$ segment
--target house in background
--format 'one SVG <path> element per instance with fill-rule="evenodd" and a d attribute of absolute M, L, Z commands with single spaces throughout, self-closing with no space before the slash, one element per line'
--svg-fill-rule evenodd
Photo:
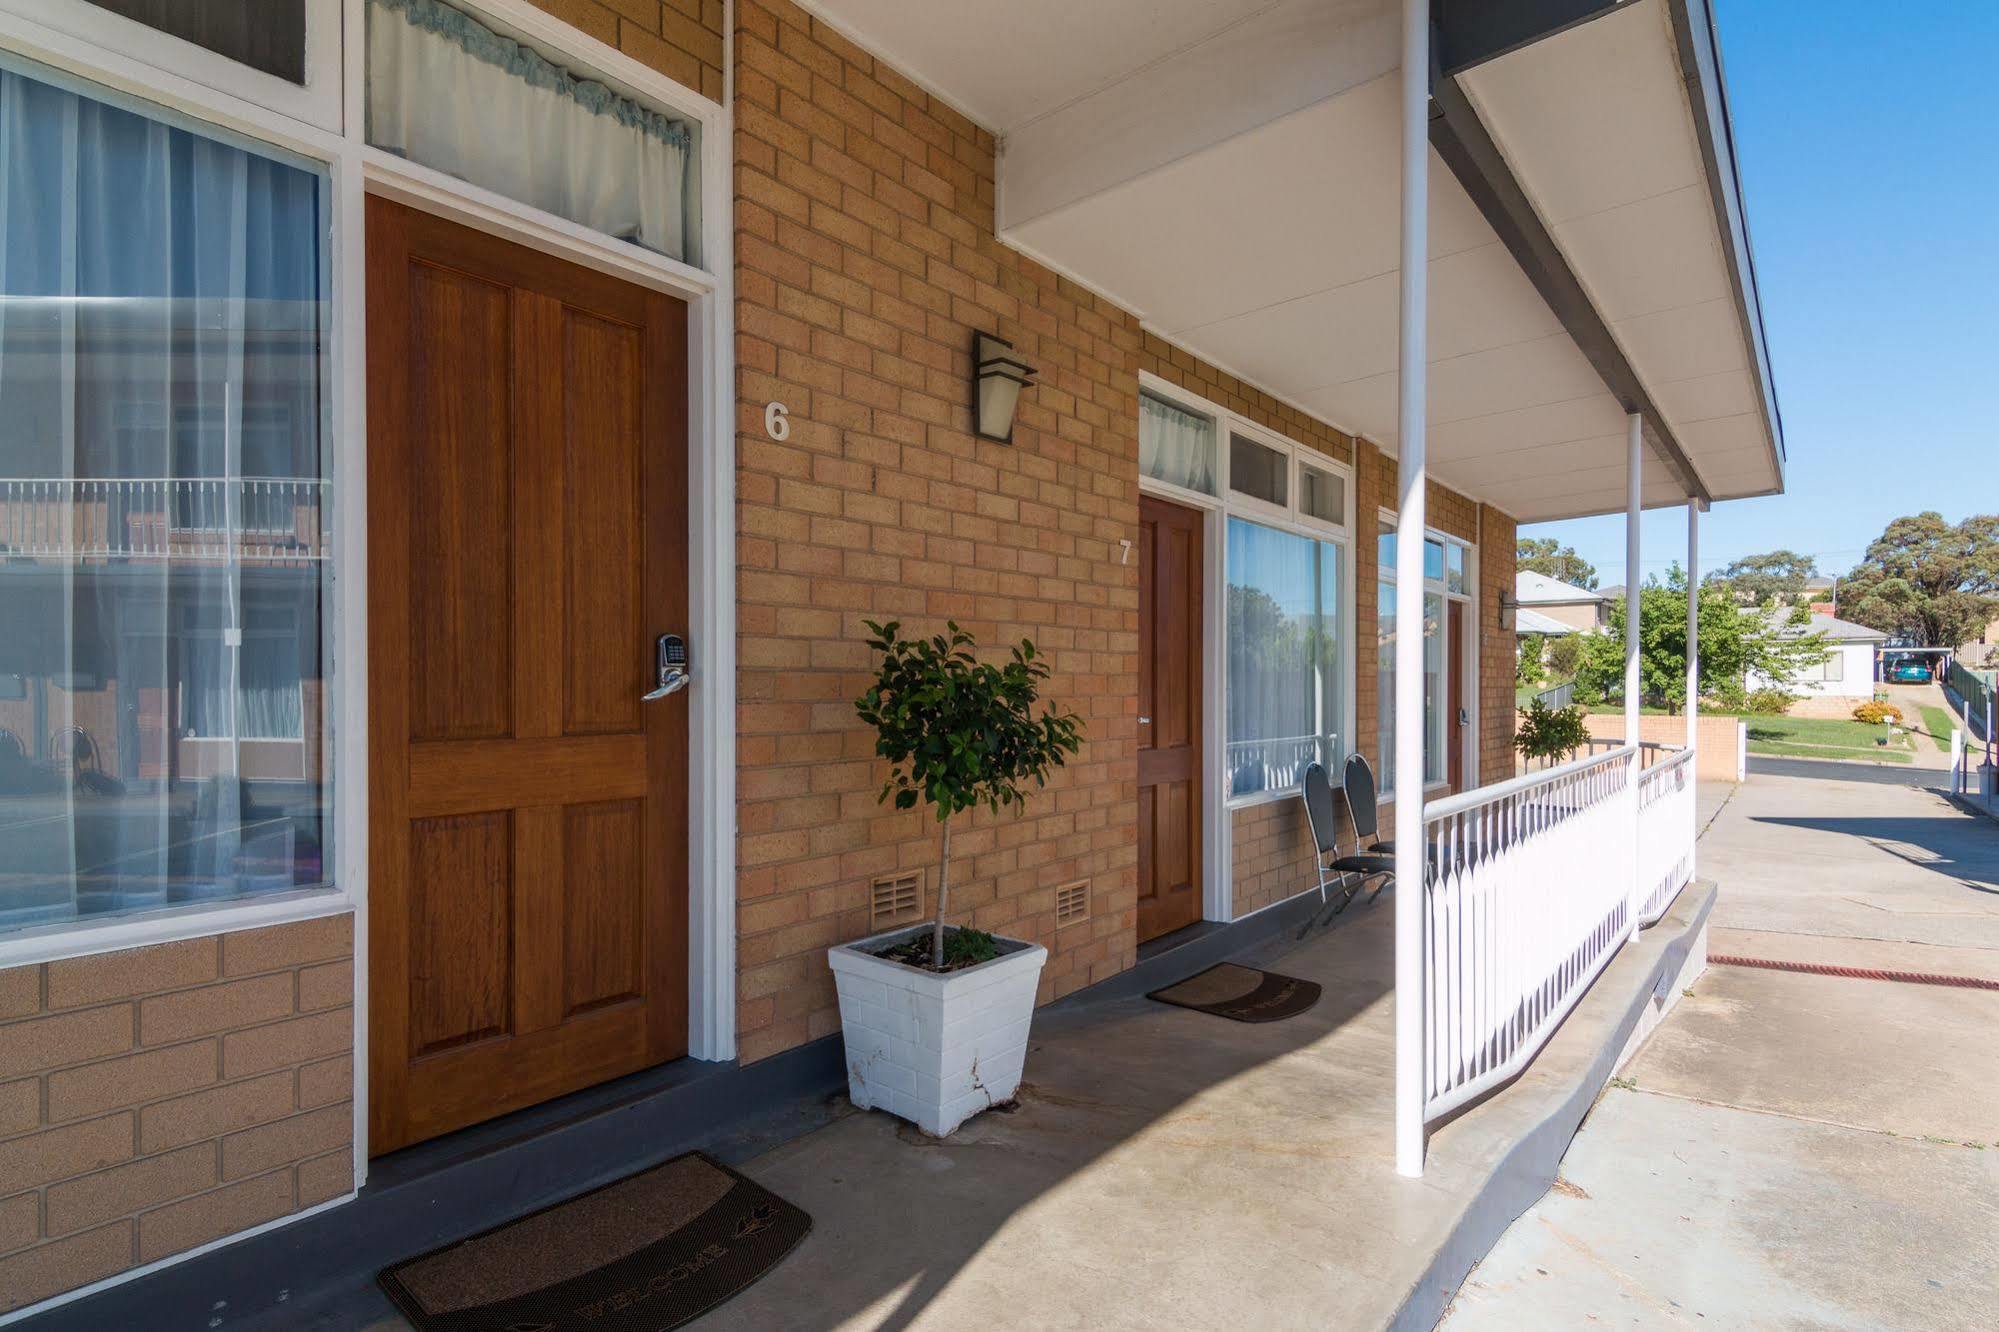
<path fill-rule="evenodd" d="M 1816 710 L 1844 716 L 1844 710 L 1872 698 L 1878 676 L 1878 654 L 1889 637 L 1881 631 L 1812 611 L 1806 623 L 1792 624 L 1793 610 L 1785 607 L 1760 612 L 1787 638 L 1799 638 L 1814 633 L 1823 634 L 1831 651 L 1821 664 L 1803 668 L 1784 680 L 1774 680 L 1753 670 L 1745 675 L 1745 687 L 1750 690 L 1777 688 L 1803 697 L 1793 711 L 1807 716 Z"/>
<path fill-rule="evenodd" d="M 1420 1174 L 1428 1133 L 1518 1075 L 1623 948 L 1668 911 L 1694 873 L 1693 754 L 1616 749 L 1513 782 L 1515 525 L 1685 506 L 1782 492 L 1787 464 L 1706 0 L 1559 5 L 1220 0 L 1007 6 L 963 0 L 118 0 L 0 0 L 0 627 L 0 1021 L 0 1313 L 95 1292 L 74 1318 L 135 1306 L 176 1327 L 195 1321 L 156 1302 L 208 1248 L 270 1229 L 257 1298 L 278 1300 L 304 1265 L 349 1259 L 411 1195 L 477 1197 L 464 1174 L 587 1135 L 589 1172 L 637 1169 L 661 1139 L 580 1131 L 577 1106 L 625 1096 L 672 1120 L 752 1114 L 845 1079 L 829 948 L 921 915 L 937 857 L 933 823 L 878 804 L 881 769 L 852 705 L 872 666 L 863 621 L 962 622 L 987 645 L 1031 637 L 1053 667 L 1045 693 L 1085 718 L 1086 746 L 1017 817 L 968 819 L 951 896 L 959 921 L 1047 946 L 1038 999 L 1052 1002 L 1199 943 L 1288 927 L 1318 912 L 1301 774 L 1365 754 L 1396 801 L 1398 855 L 1392 1105 L 1341 1169 Z M 1007 376 L 981 337 L 1037 372 L 998 429 L 978 409 Z M 510 1174 L 503 1196 L 524 1209 L 559 1196 L 576 1171 Z M 1583 633 L 1603 624 L 1604 593 L 1528 606 Z M 1423 844 L 1485 848 L 1427 879 Z"/>
<path fill-rule="evenodd" d="M 1532 612 L 1536 619 L 1557 623 L 1567 632 L 1598 632 L 1609 624 L 1610 603 L 1617 598 L 1608 593 L 1574 586 L 1535 571 L 1521 570 L 1515 574 L 1515 596 L 1521 611 L 1515 626 L 1518 632 L 1554 632 L 1529 627 L 1528 613 Z"/>

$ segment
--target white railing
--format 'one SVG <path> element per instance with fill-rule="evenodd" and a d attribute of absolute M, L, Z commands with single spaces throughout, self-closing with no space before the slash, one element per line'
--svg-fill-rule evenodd
<path fill-rule="evenodd" d="M 1634 750 L 1630 746 L 1432 803 L 1425 808 L 1426 880 L 1422 903 L 1423 1120 L 1436 1120 L 1522 1070 L 1631 932 L 1637 856 Z"/>
<path fill-rule="evenodd" d="M 1305 735 L 1264 740 L 1230 742 L 1226 747 L 1225 765 L 1229 793 L 1236 794 L 1293 789 L 1301 785 L 1306 769 L 1314 762 L 1327 762 L 1335 737 Z M 1245 783 L 1246 776 L 1255 779 Z"/>
<path fill-rule="evenodd" d="M 327 483 L 316 478 L 230 478 L 0 479 L 0 556 L 85 560 L 119 558 L 189 559 L 195 560 L 236 558 L 290 560 L 324 558 Z"/>
<path fill-rule="evenodd" d="M 1641 895 L 1639 923 L 1646 926 L 1658 921 L 1692 877 L 1696 816 L 1694 750 L 1680 749 L 1642 772 L 1638 795 L 1638 890 Z"/>

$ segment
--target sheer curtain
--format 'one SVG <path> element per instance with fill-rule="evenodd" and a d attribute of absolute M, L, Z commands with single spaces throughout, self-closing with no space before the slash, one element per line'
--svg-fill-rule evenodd
<path fill-rule="evenodd" d="M 319 719 L 303 716 L 303 677 L 318 677 L 324 570 L 324 178 L 316 171 L 198 132 L 165 115 L 31 67 L 0 66 L 0 538 L 0 620 L 22 698 L 0 697 L 0 928 L 319 883 L 325 876 L 326 793 L 305 754 L 321 752 Z M 262 726 L 291 732 L 275 750 L 246 745 Z M 271 620 L 292 627 L 286 640 L 245 634 Z M 246 536 L 245 505 L 255 499 L 263 529 Z"/>
<path fill-rule="evenodd" d="M 367 136 L 369 143 L 514 199 L 689 263 L 698 263 L 698 173 L 689 170 L 691 137 L 687 124 L 620 95 L 599 82 L 583 79 L 438 0 L 369 0 L 367 12 Z"/>
<path fill-rule="evenodd" d="M 1342 585 L 1340 546 L 1231 517 L 1227 524 L 1227 765 L 1231 797 L 1296 788 L 1310 763 L 1318 761 L 1335 773 L 1345 754 L 1340 596 Z"/>
<path fill-rule="evenodd" d="M 1216 427 L 1213 420 L 1178 408 L 1148 394 L 1140 395 L 1140 472 L 1155 479 L 1208 494 L 1215 494 Z"/>

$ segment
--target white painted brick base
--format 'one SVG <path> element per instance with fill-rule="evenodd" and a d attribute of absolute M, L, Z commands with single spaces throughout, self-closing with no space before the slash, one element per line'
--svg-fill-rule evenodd
<path fill-rule="evenodd" d="M 896 931 L 828 950 L 836 980 L 852 1101 L 861 1108 L 879 1108 L 906 1119 L 938 1137 L 949 1133 L 969 1117 L 1014 1095 L 1021 1078 L 1040 972 L 1048 956 L 1045 947 L 1014 940 L 998 940 L 1015 951 L 963 971 L 939 975 L 875 957 L 873 953 L 930 926 Z"/>

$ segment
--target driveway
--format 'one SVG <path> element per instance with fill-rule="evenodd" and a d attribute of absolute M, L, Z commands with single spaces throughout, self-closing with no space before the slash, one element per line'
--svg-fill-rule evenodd
<path fill-rule="evenodd" d="M 1632 1327 L 1991 1328 L 1999 1318 L 1999 1046 L 1999 991 L 1767 969 L 1715 962 L 1602 1099 L 1571 1146 L 1557 1188 L 1515 1222 L 1465 1284 L 1442 1326 L 1451 1331 L 1597 1325 Z M 1722 804 L 1701 842 L 1699 872 L 1722 886 L 1711 924 L 1711 954 L 1811 966 L 1944 975 L 1999 982 L 1999 823 L 1961 812 L 1933 793 L 1904 786 L 1757 775 Z"/>

